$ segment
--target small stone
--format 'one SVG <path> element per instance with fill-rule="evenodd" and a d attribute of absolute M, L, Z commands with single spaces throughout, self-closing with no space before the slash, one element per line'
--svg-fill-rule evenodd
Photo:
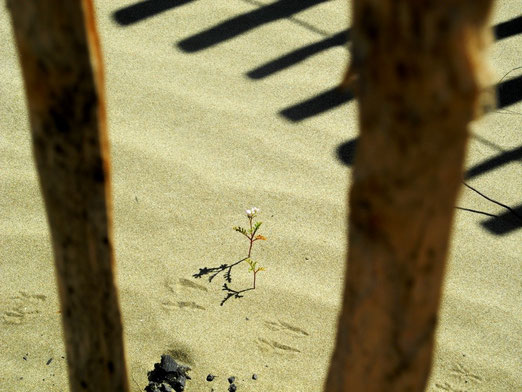
<path fill-rule="evenodd" d="M 51 357 L 46 363 L 46 365 L 48 365 L 52 362 L 53 358 Z"/>
<path fill-rule="evenodd" d="M 252 377 L 253 380 L 257 380 L 258 377 L 257 374 L 253 374 Z"/>
<path fill-rule="evenodd" d="M 236 385 L 232 383 L 233 384 L 230 384 L 228 391 L 231 392 L 235 392 L 237 391 L 237 387 Z"/>
<path fill-rule="evenodd" d="M 215 376 L 216 375 L 210 374 L 208 374 L 206 378 L 206 380 L 210 382 L 214 380 Z"/>
<path fill-rule="evenodd" d="M 175 360 L 170 356 L 165 354 L 161 356 L 161 362 L 154 364 L 154 370 L 147 373 L 149 384 L 145 389 L 148 392 L 183 392 L 185 389 L 186 380 L 191 378 L 185 373 L 191 368 L 177 364 Z"/>
<path fill-rule="evenodd" d="M 174 392 L 175 390 L 167 383 L 163 382 L 161 385 L 160 390 L 163 392 Z M 181 390 L 183 390 L 182 388 Z"/>
<path fill-rule="evenodd" d="M 231 384 L 235 382 L 235 378 L 236 377 L 232 376 L 228 378 L 228 382 Z"/>
<path fill-rule="evenodd" d="M 161 358 L 161 362 L 160 366 L 164 371 L 168 373 L 171 372 L 176 372 L 178 369 L 178 365 L 173 358 L 169 355 L 162 355 Z"/>

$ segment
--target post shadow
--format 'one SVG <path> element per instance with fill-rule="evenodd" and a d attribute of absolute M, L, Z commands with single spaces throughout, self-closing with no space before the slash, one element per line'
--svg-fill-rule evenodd
<path fill-rule="evenodd" d="M 522 204 L 513 208 L 512 211 L 506 211 L 500 215 L 493 217 L 482 222 L 481 225 L 490 232 L 497 235 L 504 235 L 516 230 L 522 228 Z"/>
<path fill-rule="evenodd" d="M 177 47 L 185 52 L 191 53 L 206 49 L 224 42 L 263 25 L 280 19 L 289 17 L 294 14 L 305 10 L 328 0 L 281 0 L 234 17 L 199 33 L 182 40 L 177 43 Z"/>
<path fill-rule="evenodd" d="M 472 167 L 466 172 L 465 179 L 469 180 L 477 176 L 492 170 L 516 160 L 522 160 L 522 145 L 520 147 L 510 150 L 498 155 Z"/>
<path fill-rule="evenodd" d="M 316 96 L 304 101 L 286 108 L 280 111 L 279 114 L 285 118 L 293 122 L 298 122 L 330 110 L 352 100 L 354 97 L 353 93 L 349 91 L 343 91 L 336 86 Z"/>
<path fill-rule="evenodd" d="M 352 166 L 355 155 L 358 138 L 354 138 L 343 143 L 339 145 L 336 149 L 336 155 L 337 159 L 341 161 L 345 166 Z"/>
<path fill-rule="evenodd" d="M 498 40 L 510 37 L 511 36 L 522 33 L 522 15 L 519 16 L 512 19 L 498 24 L 493 27 L 493 32 L 495 40 Z"/>
<path fill-rule="evenodd" d="M 514 104 L 522 100 L 522 75 L 515 78 L 504 81 L 496 85 L 497 104 L 497 108 L 503 108 Z"/>
<path fill-rule="evenodd" d="M 195 0 L 146 0 L 120 9 L 111 14 L 114 21 L 123 26 L 127 26 L 138 22 L 166 11 L 194 1 Z"/>
<path fill-rule="evenodd" d="M 267 77 L 273 74 L 297 64 L 323 51 L 336 46 L 342 46 L 346 45 L 349 39 L 349 29 L 342 30 L 334 35 L 317 42 L 305 46 L 288 53 L 283 56 L 262 65 L 246 73 L 249 78 L 257 80 Z"/>

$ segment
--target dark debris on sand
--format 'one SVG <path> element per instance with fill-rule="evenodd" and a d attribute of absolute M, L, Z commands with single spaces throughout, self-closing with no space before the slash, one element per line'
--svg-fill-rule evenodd
<path fill-rule="evenodd" d="M 185 389 L 186 380 L 192 378 L 186 373 L 191 368 L 177 364 L 175 360 L 170 355 L 161 355 L 161 362 L 154 365 L 154 370 L 147 373 L 149 383 L 145 389 L 146 392 L 183 392 Z"/>

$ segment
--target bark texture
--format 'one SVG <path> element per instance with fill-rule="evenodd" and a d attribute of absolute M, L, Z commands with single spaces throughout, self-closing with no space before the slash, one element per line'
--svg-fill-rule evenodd
<path fill-rule="evenodd" d="M 49 0 L 7 0 L 10 12 L 24 80 L 31 127 L 34 155 L 50 228 L 60 300 L 71 391 L 119 392 L 128 390 L 119 305 L 114 278 L 114 270 L 109 156 L 105 114 L 104 86 L 101 54 L 94 19 L 94 12 L 91 0 L 73 1 Z"/>
<path fill-rule="evenodd" d="M 361 132 L 357 147 L 349 205 L 349 249 L 343 305 L 338 324 L 337 339 L 325 387 L 326 392 L 419 392 L 425 389 L 431 366 L 434 335 L 455 203 L 462 176 L 469 124 L 477 108 L 484 71 L 481 55 L 490 35 L 486 28 L 493 0 L 460 1 L 402 0 L 352 0 L 354 21 L 352 27 L 353 49 L 352 66 L 355 73 Z"/>

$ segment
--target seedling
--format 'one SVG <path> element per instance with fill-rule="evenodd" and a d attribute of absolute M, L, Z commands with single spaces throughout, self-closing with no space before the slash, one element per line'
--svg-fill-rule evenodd
<path fill-rule="evenodd" d="M 253 222 L 253 220 L 257 215 L 260 210 L 256 207 L 252 207 L 251 209 L 246 210 L 246 214 L 249 221 L 249 230 L 239 226 L 234 226 L 233 229 L 246 237 L 249 241 L 248 255 L 244 258 L 230 265 L 226 264 L 223 264 L 218 267 L 209 268 L 205 267 L 200 269 L 199 273 L 192 275 L 196 278 L 199 278 L 207 274 L 212 274 L 209 278 L 209 282 L 220 273 L 226 270 L 224 275 L 225 279 L 230 284 L 232 280 L 231 273 L 232 267 L 246 260 L 250 267 L 249 271 L 253 272 L 253 287 L 237 291 L 232 289 L 225 283 L 222 289 L 227 292 L 227 295 L 221 303 L 222 306 L 230 297 L 240 298 L 244 296 L 240 294 L 250 290 L 254 290 L 256 287 L 256 276 L 258 272 L 266 270 L 262 267 L 257 267 L 257 262 L 253 261 L 251 258 L 253 243 L 259 240 L 267 240 L 264 236 L 257 234 L 257 232 L 262 224 L 262 222 Z"/>
<path fill-rule="evenodd" d="M 257 288 L 256 287 L 256 275 L 259 271 L 263 271 L 266 269 L 262 267 L 260 267 L 256 268 L 257 262 L 252 261 L 251 259 L 248 259 L 246 260 L 250 266 L 249 271 L 252 271 L 253 273 L 253 289 Z"/>

